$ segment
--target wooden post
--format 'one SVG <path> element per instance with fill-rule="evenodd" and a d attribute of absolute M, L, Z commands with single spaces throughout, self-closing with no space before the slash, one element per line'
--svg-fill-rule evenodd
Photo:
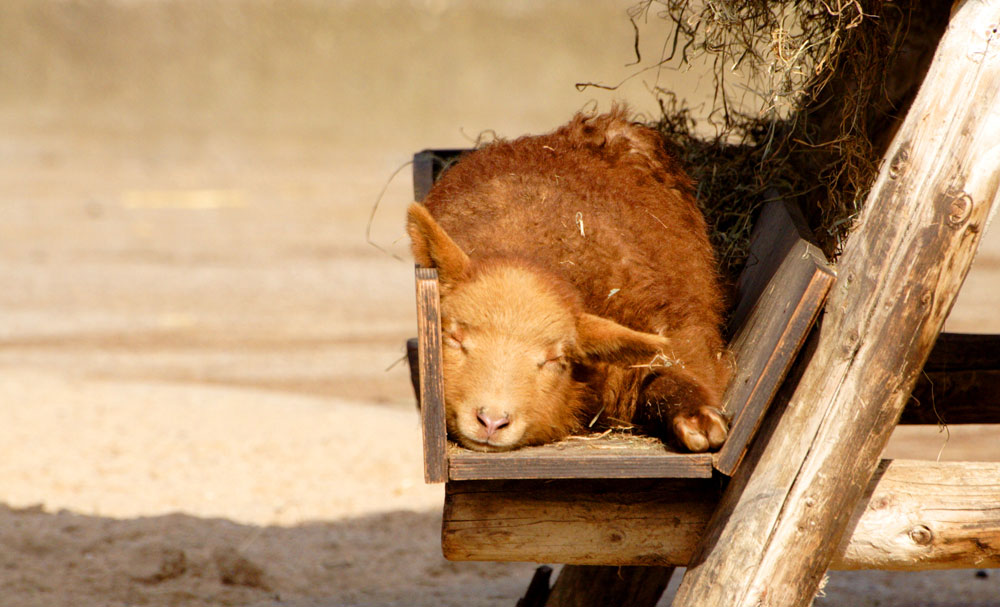
<path fill-rule="evenodd" d="M 562 570 L 550 593 L 546 607 L 654 607 L 668 584 L 674 567 L 629 567 L 573 566 L 567 565 Z"/>
<path fill-rule="evenodd" d="M 963 2 L 955 11 L 924 82 L 890 148 L 858 224 L 846 243 L 838 268 L 839 281 L 829 298 L 815 353 L 768 439 L 754 444 L 726 490 L 674 600 L 674 607 L 701 605 L 809 606 L 879 461 L 880 456 L 971 263 L 1000 185 L 1000 0 L 984 2 Z"/>
<path fill-rule="evenodd" d="M 516 607 L 544 607 L 550 595 L 549 582 L 553 568 L 543 565 L 537 568 L 524 597 L 517 602 Z"/>

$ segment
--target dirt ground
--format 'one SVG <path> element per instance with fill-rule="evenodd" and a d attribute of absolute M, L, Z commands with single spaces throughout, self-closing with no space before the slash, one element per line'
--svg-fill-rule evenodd
<path fill-rule="evenodd" d="M 448 563 L 439 555 L 441 488 L 421 482 L 419 433 L 401 345 L 414 331 L 412 271 L 402 230 L 403 211 L 411 199 L 408 167 L 390 182 L 372 225 L 372 237 L 387 253 L 364 242 L 371 206 L 393 172 L 422 147 L 466 146 L 488 128 L 507 136 L 550 129 L 592 100 L 629 99 L 639 111 L 654 108 L 647 89 L 659 82 L 696 97 L 707 92 L 699 74 L 642 75 L 614 94 L 573 88 L 578 80 L 618 81 L 630 73 L 632 29 L 621 2 L 584 12 L 576 2 L 339 2 L 228 0 L 188 3 L 177 0 L 9 0 L 0 10 L 0 286 L 0 604 L 14 606 L 277 605 L 513 605 L 525 588 L 534 564 Z M 923 573 L 833 572 L 817 605 L 1000 605 L 1000 570 Z M 887 456 L 1000 460 L 1000 430 L 975 427 L 905 428 L 895 435 Z M 991 230 L 949 323 L 949 331 L 1000 332 L 1000 228 Z"/>

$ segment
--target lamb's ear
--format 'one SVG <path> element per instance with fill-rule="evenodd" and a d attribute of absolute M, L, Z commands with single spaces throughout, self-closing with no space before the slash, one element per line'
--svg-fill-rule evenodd
<path fill-rule="evenodd" d="M 416 262 L 419 266 L 438 268 L 439 282 L 449 285 L 461 280 L 469 267 L 469 258 L 433 218 L 425 206 L 414 202 L 409 208 L 407 230 L 411 238 L 413 255 Z"/>
<path fill-rule="evenodd" d="M 599 362 L 640 365 L 650 363 L 659 354 L 668 352 L 670 343 L 668 339 L 656 334 L 637 331 L 628 328 L 611 320 L 589 314 L 582 314 L 577 322 L 577 341 L 576 345 L 577 355 L 583 363 Z"/>

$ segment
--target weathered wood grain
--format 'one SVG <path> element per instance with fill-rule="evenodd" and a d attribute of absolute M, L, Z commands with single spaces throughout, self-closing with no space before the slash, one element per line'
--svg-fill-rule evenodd
<path fill-rule="evenodd" d="M 443 520 L 442 547 L 445 557 L 451 560 L 529 561 L 586 565 L 649 565 L 668 566 L 686 563 L 718 498 L 717 483 L 707 479 L 602 479 L 598 480 L 527 480 L 451 482 L 447 484 Z"/>
<path fill-rule="evenodd" d="M 530 561 L 584 565 L 653 566 L 684 565 L 689 561 L 720 497 L 717 483 L 705 480 L 649 480 L 557 481 L 484 481 L 449 483 L 446 489 L 442 542 L 445 556 L 452 560 Z M 833 569 L 883 569 L 910 570 L 1000 566 L 1000 463 L 935 462 L 908 460 L 883 460 L 850 518 L 845 538 L 833 553 Z"/>
<path fill-rule="evenodd" d="M 829 297 L 816 351 L 768 440 L 755 444 L 732 479 L 689 565 L 673 605 L 808 606 L 850 521 L 850 516 L 877 468 L 878 458 L 895 425 L 968 270 L 1000 186 L 1000 40 L 997 36 L 1000 2 L 964 2 L 957 7 L 923 84 L 891 146 L 857 225 L 845 244 L 838 268 L 838 284 Z"/>
<path fill-rule="evenodd" d="M 416 292 L 418 331 L 418 346 L 421 423 L 423 440 L 425 481 L 429 483 L 445 482 L 448 478 L 447 437 L 445 418 L 443 377 L 440 354 L 441 325 L 437 273 L 435 269 L 417 267 L 416 272 Z"/>
<path fill-rule="evenodd" d="M 822 253 L 814 247 L 803 246 L 802 242 L 811 243 L 814 239 L 798 207 L 780 197 L 776 191 L 769 191 L 770 200 L 764 204 L 755 222 L 748 250 L 747 259 L 735 286 L 737 303 L 729 317 L 726 334 L 731 342 L 738 329 L 744 325 L 748 315 L 757 304 L 769 283 L 786 261 L 793 248 L 802 248 L 804 254 L 814 258 L 822 265 L 826 265 Z"/>

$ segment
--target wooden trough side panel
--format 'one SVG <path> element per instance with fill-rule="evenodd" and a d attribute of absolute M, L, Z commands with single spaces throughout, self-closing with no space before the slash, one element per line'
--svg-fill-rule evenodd
<path fill-rule="evenodd" d="M 766 204 L 756 225 L 751 246 L 751 260 L 741 276 L 738 287 L 741 299 L 733 318 L 735 332 L 730 343 L 736 370 L 723 398 L 725 414 L 732 420 L 729 437 L 715 458 L 715 467 L 724 474 L 731 475 L 741 460 L 765 413 L 791 366 L 818 314 L 835 279 L 835 273 L 828 265 L 821 251 L 807 241 L 797 208 L 780 200 Z"/>
<path fill-rule="evenodd" d="M 737 304 L 729 317 L 726 337 L 733 338 L 759 300 L 772 279 L 778 272 L 793 248 L 800 245 L 801 240 L 811 244 L 813 239 L 799 208 L 794 204 L 780 198 L 776 192 L 768 192 L 771 200 L 764 204 L 754 225 L 745 266 L 736 283 Z M 812 251 L 817 259 L 825 261 L 821 252 L 813 246 Z"/>
<path fill-rule="evenodd" d="M 437 273 L 435 269 L 417 267 L 416 272 L 416 289 L 418 332 L 418 347 L 421 421 L 423 441 L 425 481 L 429 483 L 445 482 L 448 477 L 447 442 L 444 401 L 443 375 L 440 356 L 441 325 Z"/>
<path fill-rule="evenodd" d="M 803 607 L 810 604 L 846 530 L 853 511 L 878 466 L 879 459 L 970 266 L 988 218 L 1000 192 L 1000 47 L 992 25 L 1000 15 L 1000 1 L 958 3 L 924 81 L 890 147 L 854 231 L 849 236 L 838 264 L 839 282 L 828 300 L 816 350 L 766 444 L 754 445 L 728 486 L 675 597 L 673 607 L 713 604 L 738 606 L 773 605 Z"/>
<path fill-rule="evenodd" d="M 445 557 L 451 560 L 530 561 L 587 565 L 684 565 L 691 553 L 718 498 L 718 484 L 710 480 L 668 479 L 571 480 L 553 481 L 527 480 L 451 482 L 447 484 L 443 519 L 442 548 Z"/>
<path fill-rule="evenodd" d="M 585 565 L 654 566 L 684 565 L 688 562 L 718 501 L 718 485 L 710 480 L 659 480 L 549 481 L 477 481 L 449 483 L 446 487 L 442 542 L 445 557 L 452 560 L 529 561 Z M 1000 484 L 1000 463 L 936 462 L 905 460 L 883 460 L 848 526 L 848 532 L 833 558 L 834 569 L 871 569 L 914 570 L 1000 567 L 1000 511 L 997 507 Z"/>

